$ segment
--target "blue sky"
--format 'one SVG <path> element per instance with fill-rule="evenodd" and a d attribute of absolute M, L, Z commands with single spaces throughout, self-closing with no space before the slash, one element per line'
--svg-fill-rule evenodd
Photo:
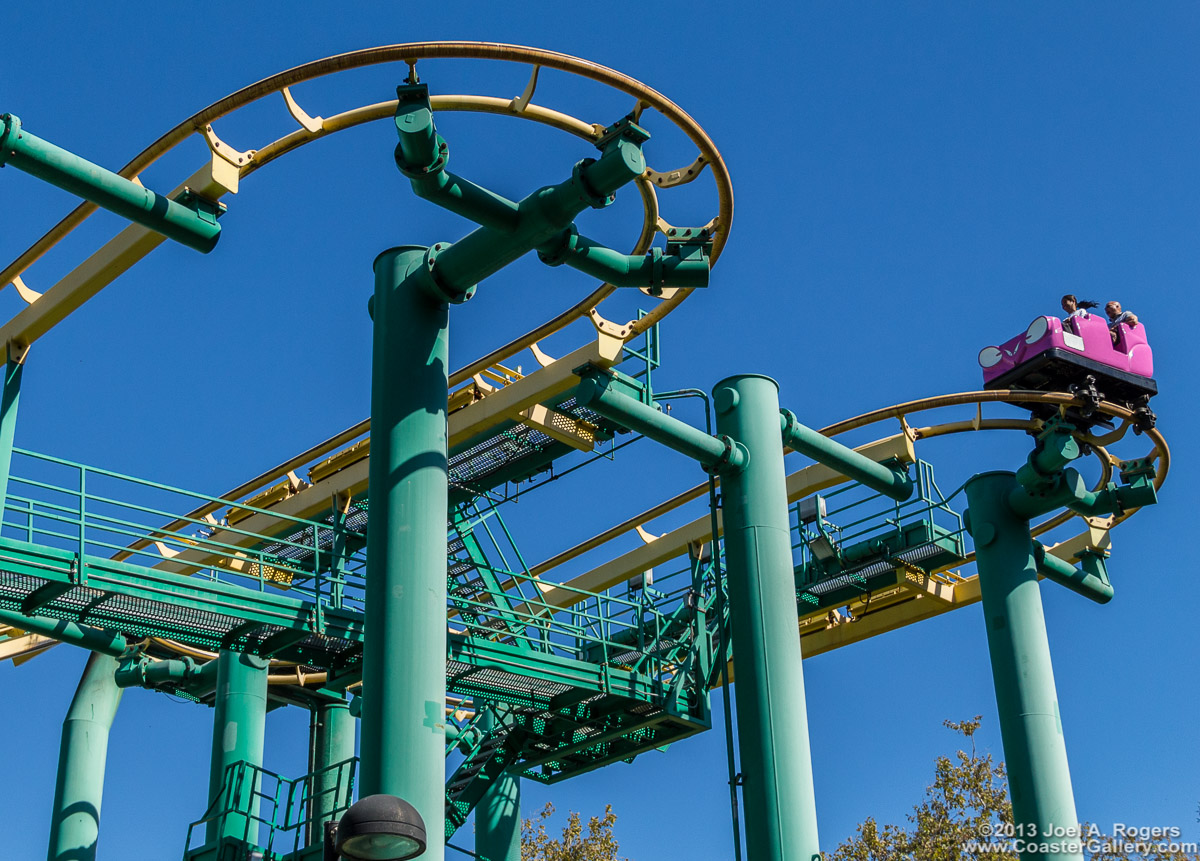
<path fill-rule="evenodd" d="M 591 59 L 638 78 L 674 99 L 708 131 L 731 169 L 737 205 L 730 242 L 706 293 L 693 297 L 665 323 L 662 387 L 710 386 L 730 373 L 761 372 L 779 379 L 784 403 L 814 427 L 910 398 L 978 388 L 977 349 L 1013 336 L 1067 292 L 1102 301 L 1117 297 L 1144 319 L 1156 353 L 1157 411 L 1175 459 L 1161 502 L 1116 531 L 1111 569 L 1117 597 L 1103 608 L 1048 584 L 1042 588 L 1079 815 L 1102 825 L 1179 826 L 1195 840 L 1200 764 L 1195 742 L 1197 629 L 1190 557 L 1197 411 L 1185 287 L 1198 281 L 1199 10 L 1192 4 L 794 3 L 736 9 L 729 4 L 445 4 L 416 9 L 395 4 L 124 6 L 29 4 L 0 13 L 6 38 L 0 109 L 18 114 L 32 132 L 115 169 L 180 120 L 239 87 L 293 65 L 346 50 L 404 41 L 468 39 L 530 44 Z M 415 199 L 392 163 L 393 130 L 383 122 L 321 141 L 247 179 L 225 218 L 221 245 L 208 257 L 165 245 L 34 347 L 25 376 L 18 445 L 215 494 L 367 416 L 371 259 L 388 246 L 459 238 L 467 225 Z M 866 816 L 900 822 L 931 778 L 933 758 L 956 742 L 941 721 L 983 714 L 982 746 L 1002 757 L 982 621 L 977 606 L 805 662 L 822 847 L 830 850 Z M 211 712 L 158 694 L 128 691 L 112 734 L 100 858 L 174 858 L 204 805 Z M 590 815 L 613 803 L 622 850 L 631 857 L 730 857 L 723 732 L 550 788 L 526 787 L 528 811 L 548 801 Z M 85 656 L 60 647 L 21 668 L 0 667 L 6 734 L 5 857 L 34 858 L 44 851 L 60 724 Z M 511 518 L 527 558 L 540 559 L 700 480 L 698 469 L 646 444 L 520 505 Z M 455 170 L 513 197 L 563 177 L 588 148 L 560 134 L 493 117 L 440 120 Z M 589 290 L 590 280 L 525 259 L 489 281 L 453 317 L 452 364 L 477 356 Z M 70 209 L 70 197 L 11 170 L 0 172 L 0 258 L 8 262 Z M 1023 439 L 958 437 L 923 449 L 947 489 L 982 469 L 1017 468 Z M 389 99 L 405 68 L 384 67 L 296 88 L 312 115 Z M 421 64 L 432 91 L 517 95 L 525 70 L 447 62 Z M 628 110 L 627 100 L 546 75 L 537 100 L 606 123 Z M 289 775 L 303 773 L 307 715 L 289 707 L 269 716 L 267 766 Z M 29 272 L 26 281 L 43 290 L 120 225 L 102 215 Z M 218 127 L 239 149 L 261 146 L 289 129 L 282 103 L 271 101 Z M 586 231 L 628 245 L 638 229 L 635 195 L 625 194 L 612 210 L 587 216 Z M 709 182 L 662 195 L 672 223 L 703 223 L 714 213 Z M 142 176 L 164 192 L 190 174 L 205 154 L 197 139 Z M 652 167 L 678 167 L 692 156 L 665 128 L 646 147 Z M 582 342 L 576 329 L 545 346 L 558 355 Z M 0 291 L 0 313 L 18 308 L 12 288 Z"/>

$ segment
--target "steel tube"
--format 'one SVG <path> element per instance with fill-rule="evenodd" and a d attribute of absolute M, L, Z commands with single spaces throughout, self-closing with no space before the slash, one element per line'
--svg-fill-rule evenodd
<path fill-rule="evenodd" d="M 783 444 L 815 460 L 872 489 L 898 501 L 905 501 L 911 497 L 915 485 L 905 469 L 893 469 L 878 463 L 800 423 L 790 410 L 780 410 L 780 416 Z"/>
<path fill-rule="evenodd" d="M 1053 835 L 1052 827 L 1076 827 L 1078 821 L 1072 789 L 1028 519 L 1013 511 L 1008 502 L 1018 483 L 1012 472 L 989 472 L 974 476 L 965 484 L 968 503 L 967 523 L 975 545 L 982 601 L 1016 831 L 1038 846 L 1043 835 Z M 1082 852 L 1043 853 L 1027 851 L 1020 854 L 1023 861 L 1038 859 L 1082 859 Z"/>
<path fill-rule="evenodd" d="M 517 223 L 518 207 L 516 203 L 447 171 L 448 148 L 436 130 L 427 90 L 424 84 L 398 88 L 398 101 L 394 118 L 399 140 L 395 152 L 397 168 L 409 179 L 414 192 L 420 197 L 484 226 L 502 230 L 512 229 Z"/>
<path fill-rule="evenodd" d="M 1047 477 L 1041 486 L 1028 487 L 1020 483 L 1021 473 L 1017 473 L 1017 480 L 1008 492 L 1008 503 L 1013 512 L 1027 519 L 1031 519 L 1064 506 L 1086 516 L 1099 516 L 1120 512 L 1123 508 L 1122 494 L 1131 488 L 1118 488 L 1113 485 L 1098 491 L 1089 490 L 1085 481 L 1077 470 L 1067 467 L 1056 476 Z"/>
<path fill-rule="evenodd" d="M 235 810 L 221 820 L 211 820 L 206 825 L 206 841 L 211 842 L 222 838 L 241 839 L 245 836 L 253 846 L 257 843 L 258 825 L 254 820 L 259 810 L 257 773 L 249 780 L 226 785 L 227 772 L 233 765 L 243 762 L 252 767 L 261 767 L 263 763 L 268 661 L 255 656 L 221 650 L 217 659 L 217 681 L 214 700 L 214 722 L 209 784 L 210 804 L 225 792 L 231 793 L 223 799 L 226 806 Z"/>
<path fill-rule="evenodd" d="M 219 664 L 218 660 L 210 660 L 198 665 L 190 656 L 181 659 L 151 660 L 145 657 L 117 670 L 115 677 L 116 683 L 123 688 L 138 686 L 152 687 L 161 684 L 170 682 L 180 686 L 205 688 L 206 684 L 214 684 Z"/>
<path fill-rule="evenodd" d="M 589 207 L 604 205 L 606 198 L 645 171 L 645 160 L 639 145 L 623 140 L 615 143 L 596 161 L 580 163 L 569 180 L 537 190 L 519 202 L 517 219 L 514 228 L 501 230 L 482 226 L 456 242 L 440 250 L 433 269 L 435 279 L 452 293 L 464 293 L 484 279 L 550 239 L 570 225 L 576 216 Z"/>
<path fill-rule="evenodd" d="M 473 221 L 482 226 L 502 230 L 512 229 L 518 218 L 518 204 L 448 171 L 443 170 L 428 174 L 409 177 L 411 186 L 417 196 Z"/>
<path fill-rule="evenodd" d="M 614 421 L 697 461 L 706 468 L 739 468 L 745 460 L 745 452 L 730 441 L 710 435 L 616 390 L 611 386 L 611 378 L 601 375 L 585 378 L 576 389 L 576 401 L 581 406 L 585 406 Z"/>
<path fill-rule="evenodd" d="M 39 616 L 27 616 L 14 611 L 0 609 L 0 623 L 14 627 L 26 632 L 48 637 L 112 657 L 119 657 L 126 649 L 127 643 L 124 637 L 118 634 L 78 623 Z"/>
<path fill-rule="evenodd" d="M 572 231 L 569 235 L 552 241 L 539 248 L 541 260 L 551 265 L 566 265 L 618 287 L 673 288 L 703 288 L 708 286 L 710 269 L 707 257 L 692 258 L 665 254 L 657 247 L 643 255 L 625 255 Z"/>
<path fill-rule="evenodd" d="M 18 118 L 6 113 L 0 119 L 0 166 L 10 165 L 203 253 L 211 251 L 219 240 L 220 228 L 215 217 L 207 217 L 184 205 L 161 195 L 31 134 L 23 128 Z"/>
<path fill-rule="evenodd" d="M 744 775 L 743 805 L 749 861 L 812 861 L 820 856 L 800 640 L 796 619 L 796 600 L 783 452 L 780 444 L 778 387 L 774 380 L 754 374 L 727 378 L 713 389 L 718 431 L 738 440 L 749 451 L 746 467 L 722 474 L 724 537 L 736 676 L 737 723 L 741 768 Z"/>
<path fill-rule="evenodd" d="M 93 653 L 89 658 L 63 725 L 48 850 L 48 861 L 94 861 L 96 855 L 109 733 L 123 692 L 116 685 L 113 677 L 117 664 L 115 657 Z"/>
<path fill-rule="evenodd" d="M 0 522 L 2 522 L 6 512 L 7 495 L 10 474 L 21 383 L 24 364 L 8 359 L 6 363 L 2 392 L 0 392 Z"/>
<path fill-rule="evenodd" d="M 375 259 L 369 517 L 361 726 L 361 795 L 392 794 L 412 804 L 428 824 L 426 857 L 440 861 L 444 855 L 442 821 L 444 817 L 446 606 L 448 478 L 447 442 L 448 306 L 431 298 L 422 287 L 425 249 L 410 246 L 388 250 Z"/>
<path fill-rule="evenodd" d="M 475 813 L 476 832 L 475 843 L 476 854 L 479 861 L 521 861 L 521 849 L 520 783 L 518 776 L 507 772 L 497 777 L 477 806 Z M 494 718 L 489 711 L 481 722 L 483 731 L 490 731 L 494 726 Z"/>
<path fill-rule="evenodd" d="M 325 823 L 332 820 L 341 800 L 347 804 L 351 801 L 349 761 L 355 756 L 356 721 L 349 711 L 349 702 L 332 700 L 318 704 L 312 709 L 310 724 L 310 771 L 316 773 L 311 790 L 312 805 L 309 844 L 316 843 L 323 839 Z M 348 763 L 341 768 L 334 768 L 341 763 Z"/>
<path fill-rule="evenodd" d="M 1106 604 L 1114 597 L 1114 590 L 1110 582 L 1096 573 L 1084 570 L 1054 556 L 1046 552 L 1046 548 L 1040 542 L 1034 541 L 1032 545 L 1037 572 L 1042 576 L 1067 588 L 1097 603 Z"/>

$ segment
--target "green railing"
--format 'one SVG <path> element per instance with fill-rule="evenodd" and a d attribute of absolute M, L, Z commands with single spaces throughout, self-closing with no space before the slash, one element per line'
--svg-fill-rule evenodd
<path fill-rule="evenodd" d="M 873 577 L 899 569 L 926 572 L 963 557 L 965 531 L 961 518 L 938 487 L 930 463 L 919 459 L 915 464 L 915 494 L 901 503 L 854 483 L 802 500 L 792 506 L 794 535 L 793 548 L 800 608 L 822 605 L 821 595 L 837 586 L 868 595 L 874 587 Z"/>
<path fill-rule="evenodd" d="M 78 582 L 88 583 L 86 568 L 104 559 L 153 570 L 167 597 L 175 575 L 181 587 L 207 582 L 235 585 L 266 597 L 276 593 L 326 608 L 361 611 L 365 569 L 365 504 L 356 502 L 347 518 L 308 521 L 251 505 L 243 501 L 222 499 L 17 448 L 3 523 L 3 536 L 72 554 L 82 572 Z M 659 684 L 660 692 L 683 683 L 681 670 L 689 670 L 688 653 L 703 634 L 711 585 L 702 571 L 683 570 L 667 585 L 597 594 L 533 577 L 496 504 L 485 498 L 459 507 L 448 529 L 452 575 L 458 563 L 461 574 L 450 585 L 450 628 L 469 635 L 559 657 L 634 670 Z M 252 531 L 243 525 L 257 514 L 269 519 L 269 531 Z M 221 610 L 237 614 L 237 603 L 225 595 Z M 556 592 L 555 605 L 548 604 L 544 592 L 551 585 Z M 101 588 L 113 588 L 111 575 Z M 204 515 L 178 514 L 205 510 Z"/>
<path fill-rule="evenodd" d="M 14 449 L 13 471 L 3 515 L 3 535 L 85 556 L 108 558 L 148 568 L 229 583 L 259 591 L 278 590 L 331 606 L 340 606 L 355 577 L 335 551 L 339 524 L 300 519 L 233 500 L 226 500 L 22 449 Z M 254 532 L 237 524 L 258 513 L 270 517 L 270 533 Z M 212 509 L 203 516 L 179 515 L 201 508 Z"/>
<path fill-rule="evenodd" d="M 307 847 L 320 844 L 323 839 L 322 822 L 336 819 L 352 805 L 358 764 L 357 756 L 294 779 L 286 778 L 264 768 L 243 761 L 227 766 L 221 792 L 213 801 L 203 817 L 189 825 L 183 859 L 210 858 L 226 861 L 220 853 L 256 849 L 263 853 L 264 861 L 289 858 Z M 241 861 L 245 854 L 229 855 Z"/>

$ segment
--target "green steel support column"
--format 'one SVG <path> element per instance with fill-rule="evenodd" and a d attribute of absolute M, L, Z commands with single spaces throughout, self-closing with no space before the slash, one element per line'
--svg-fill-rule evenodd
<path fill-rule="evenodd" d="M 339 780 L 349 791 L 348 779 L 350 774 L 347 766 L 340 769 L 330 767 L 351 759 L 355 754 L 356 720 L 349 712 L 349 702 L 343 701 L 326 701 L 312 709 L 310 727 L 310 771 L 319 772 L 312 787 L 312 818 L 309 835 L 309 844 L 323 841 L 324 824 L 333 818 L 339 795 Z M 344 801 L 350 801 L 348 790 Z"/>
<path fill-rule="evenodd" d="M 48 852 L 48 861 L 91 861 L 96 855 L 109 732 L 123 692 L 113 681 L 118 661 L 112 656 L 93 653 L 89 658 L 63 726 Z"/>
<path fill-rule="evenodd" d="M 476 853 L 480 861 L 521 861 L 520 777 L 506 772 L 496 779 L 476 808 Z M 489 714 L 482 723 L 482 729 L 491 730 L 495 719 Z"/>
<path fill-rule="evenodd" d="M 9 359 L 6 364 L 2 393 L 0 393 L 0 523 L 4 520 L 13 449 L 22 375 L 24 365 Z"/>
<path fill-rule="evenodd" d="M 1074 828 L 1078 822 L 1071 783 L 1028 521 L 1014 512 L 1007 501 L 1018 484 L 1012 472 L 987 472 L 975 476 L 965 485 L 969 505 L 967 520 L 976 548 L 979 579 L 1016 831 L 1036 844 L 1053 829 Z M 1082 852 L 1042 853 L 1022 852 L 1023 861 L 1035 859 L 1082 859 Z"/>
<path fill-rule="evenodd" d="M 226 769 L 241 761 L 261 768 L 264 748 L 268 661 L 255 656 L 222 650 L 218 658 L 209 790 L 210 804 L 225 788 Z M 251 843 L 256 843 L 258 827 L 251 821 L 248 832 L 245 816 L 232 815 L 222 821 L 210 821 L 206 827 L 206 840 L 210 842 L 224 836 L 239 838 L 247 836 Z M 258 799 L 252 796 L 251 785 L 243 785 L 237 799 L 241 810 L 250 817 L 258 814 Z"/>
<path fill-rule="evenodd" d="M 370 483 L 361 728 L 361 797 L 374 794 L 396 795 L 414 806 L 428 827 L 426 858 L 437 861 L 444 857 L 445 696 L 448 473 L 447 450 L 448 306 L 430 297 L 418 286 L 425 272 L 424 249 L 409 246 L 388 250 L 375 260 L 374 327 L 372 383 Z"/>
<path fill-rule="evenodd" d="M 816 814 L 800 643 L 795 606 L 795 590 L 777 386 L 773 379 L 757 375 L 741 375 L 724 380 L 713 389 L 718 432 L 737 440 L 749 452 L 745 468 L 721 473 L 727 575 L 735 657 L 738 736 L 744 782 L 745 829 L 749 861 L 811 861 L 819 856 Z"/>

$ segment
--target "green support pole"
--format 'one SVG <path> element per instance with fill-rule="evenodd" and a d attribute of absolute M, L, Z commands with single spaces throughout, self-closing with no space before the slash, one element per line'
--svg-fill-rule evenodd
<path fill-rule="evenodd" d="M 113 681 L 118 661 L 112 656 L 94 653 L 90 656 L 63 725 L 48 852 L 48 861 L 92 861 L 96 854 L 109 732 L 123 692 Z"/>
<path fill-rule="evenodd" d="M 3 523 L 7 502 L 7 493 L 9 481 L 22 375 L 24 364 L 9 359 L 6 364 L 2 393 L 0 393 L 0 523 Z"/>
<path fill-rule="evenodd" d="M 966 485 L 968 504 L 967 522 L 975 544 L 980 585 L 1016 834 L 1035 844 L 1055 833 L 1052 829 L 1075 828 L 1078 822 L 1070 777 L 1028 519 L 1016 514 L 1007 501 L 1019 486 L 1012 472 L 989 472 L 974 476 Z M 1023 861 L 1038 859 L 1082 859 L 1082 852 L 1022 852 Z M 1056 842 L 1071 842 L 1060 836 Z"/>
<path fill-rule="evenodd" d="M 507 772 L 496 779 L 476 808 L 476 855 L 480 861 L 521 861 L 520 777 Z M 494 724 L 494 717 L 489 713 L 482 723 L 482 729 L 490 730 Z"/>
<path fill-rule="evenodd" d="M 255 656 L 222 650 L 218 658 L 209 788 L 210 805 L 226 788 L 225 781 L 228 767 L 242 761 L 257 768 L 262 766 L 264 745 L 268 662 Z M 235 798 L 240 815 L 236 813 L 221 820 L 210 820 L 206 826 L 206 841 L 210 842 L 225 837 L 245 840 L 256 845 L 258 827 L 252 818 L 258 815 L 259 803 L 253 791 L 258 788 L 257 774 L 247 773 L 252 782 L 227 787 L 231 791 L 240 789 Z"/>
<path fill-rule="evenodd" d="M 748 861 L 812 861 L 819 857 L 817 825 L 799 633 L 779 414 L 778 387 L 773 379 L 757 375 L 741 375 L 724 380 L 713 389 L 718 432 L 738 441 L 749 453 L 745 468 L 721 473 L 726 563 L 735 658 L 738 737 L 744 781 L 743 800 Z"/>
<path fill-rule="evenodd" d="M 448 472 L 447 448 L 448 306 L 430 297 L 418 286 L 425 271 L 424 249 L 409 246 L 387 250 L 375 260 L 374 327 L 372 381 L 370 485 L 361 728 L 361 797 L 379 793 L 397 796 L 414 806 L 428 827 L 426 857 L 434 861 L 444 858 L 445 695 Z"/>
<path fill-rule="evenodd" d="M 310 772 L 316 772 L 311 789 L 312 805 L 308 844 L 320 843 L 324 838 L 324 824 L 332 820 L 340 802 L 350 802 L 349 767 L 332 768 L 353 758 L 355 754 L 355 718 L 350 714 L 348 701 L 325 701 L 312 709 L 310 724 Z"/>

